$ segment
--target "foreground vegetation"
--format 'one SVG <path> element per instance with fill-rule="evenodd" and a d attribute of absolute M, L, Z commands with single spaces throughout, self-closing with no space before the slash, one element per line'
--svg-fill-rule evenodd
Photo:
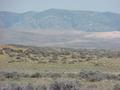
<path fill-rule="evenodd" d="M 0 90 L 120 90 L 120 51 L 118 50 L 90 49 L 81 49 L 61 48 L 40 47 L 23 46 L 17 45 L 4 45 L 0 46 Z"/>

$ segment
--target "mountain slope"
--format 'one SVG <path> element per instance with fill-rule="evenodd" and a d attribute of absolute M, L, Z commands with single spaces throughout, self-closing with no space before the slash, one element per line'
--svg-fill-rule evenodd
<path fill-rule="evenodd" d="M 120 31 L 120 14 L 118 14 L 107 12 L 102 13 L 98 12 L 86 11 L 72 11 L 66 10 L 54 9 L 50 9 L 42 12 L 32 12 L 34 11 L 26 12 L 21 14 L 9 12 L 0 12 L 0 28 L 15 29 L 21 29 L 19 28 L 26 29 L 50 29 L 71 30 L 90 31 L 94 31 L 92 32 L 99 31 Z"/>

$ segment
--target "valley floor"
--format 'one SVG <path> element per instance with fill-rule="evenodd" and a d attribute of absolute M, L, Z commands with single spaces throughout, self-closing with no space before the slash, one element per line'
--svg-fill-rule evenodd
<path fill-rule="evenodd" d="M 77 49 L 61 48 L 51 48 L 45 47 L 45 48 L 21 46 L 11 45 L 2 45 L 4 46 L 0 46 L 0 90 L 120 90 L 120 53 L 118 49 L 118 51 L 104 50 L 98 50 L 94 49 L 94 50 L 85 49 L 75 50 Z"/>

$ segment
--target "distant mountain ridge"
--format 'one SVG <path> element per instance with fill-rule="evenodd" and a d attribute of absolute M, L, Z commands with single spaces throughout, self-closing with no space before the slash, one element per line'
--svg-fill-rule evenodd
<path fill-rule="evenodd" d="M 20 13 L 4 12 L 0 12 L 0 28 L 11 29 L 21 29 L 19 28 L 26 29 L 44 29 L 65 30 L 71 30 L 88 31 L 92 32 L 101 31 L 120 31 L 120 14 L 113 13 L 107 12 L 102 12 L 84 11 L 72 11 L 68 10 L 52 9 L 48 9 L 48 10 L 40 12 L 28 11 L 30 12 Z"/>

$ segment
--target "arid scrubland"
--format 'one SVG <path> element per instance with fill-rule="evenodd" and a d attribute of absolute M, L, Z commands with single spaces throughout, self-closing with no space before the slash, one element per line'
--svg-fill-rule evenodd
<path fill-rule="evenodd" d="M 120 51 L 118 50 L 114 50 L 94 49 L 79 49 L 63 48 L 43 47 L 22 46 L 20 45 L 3 45 L 1 46 L 0 47 L 0 90 L 120 90 Z"/>

